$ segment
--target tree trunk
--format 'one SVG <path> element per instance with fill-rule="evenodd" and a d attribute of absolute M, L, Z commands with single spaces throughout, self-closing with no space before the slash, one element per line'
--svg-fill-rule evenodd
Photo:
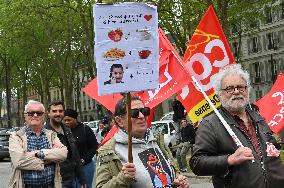
<path fill-rule="evenodd" d="M 11 81 L 10 83 L 11 77 L 10 75 L 11 71 L 11 65 L 10 60 L 9 62 L 5 56 L 5 61 L 2 62 L 4 62 L 5 70 L 5 77 L 6 93 L 6 98 L 7 114 L 7 124 L 10 129 L 12 127 L 11 122 Z"/>

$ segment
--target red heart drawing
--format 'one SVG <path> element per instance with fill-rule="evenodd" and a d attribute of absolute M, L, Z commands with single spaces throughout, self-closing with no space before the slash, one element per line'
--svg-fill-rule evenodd
<path fill-rule="evenodd" d="M 144 17 L 148 22 L 152 17 L 152 15 L 145 15 Z"/>

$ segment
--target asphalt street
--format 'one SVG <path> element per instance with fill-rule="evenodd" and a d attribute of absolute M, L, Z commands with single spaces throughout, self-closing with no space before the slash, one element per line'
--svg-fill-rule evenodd
<path fill-rule="evenodd" d="M 193 174 L 186 173 L 183 175 L 185 175 L 189 178 L 190 184 L 190 188 L 213 188 L 213 186 L 209 177 L 198 177 Z M 8 186 L 9 177 L 11 173 L 11 168 L 9 160 L 3 160 L 5 161 L 0 161 L 0 188 L 7 188 Z"/>

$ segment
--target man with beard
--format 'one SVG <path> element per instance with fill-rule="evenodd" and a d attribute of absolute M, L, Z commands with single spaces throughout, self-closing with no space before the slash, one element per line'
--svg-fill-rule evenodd
<path fill-rule="evenodd" d="M 63 162 L 61 163 L 60 168 L 60 173 L 62 177 L 62 188 L 76 188 L 76 177 L 80 180 L 81 184 L 81 188 L 85 188 L 87 187 L 86 182 L 81 163 L 81 161 L 77 147 L 73 136 L 71 130 L 62 123 L 64 115 L 64 103 L 61 101 L 54 101 L 49 104 L 48 113 L 49 118 L 46 122 L 46 125 L 45 125 L 47 129 L 55 131 L 62 144 L 63 144 L 67 147 L 68 151 L 67 159 Z"/>
<path fill-rule="evenodd" d="M 217 188 L 250 188 L 254 187 L 261 188 L 270 188 L 283 187 L 284 183 L 284 168 L 279 157 L 280 153 L 275 147 L 276 141 L 272 135 L 272 133 L 264 119 L 256 112 L 249 107 L 249 93 L 250 83 L 248 73 L 242 69 L 240 65 L 235 64 L 224 67 L 216 76 L 215 82 L 213 86 L 220 100 L 222 105 L 219 110 L 221 114 L 243 145 L 243 147 L 237 147 L 237 146 L 215 113 L 211 114 L 202 120 L 198 128 L 195 142 L 194 153 L 190 161 L 191 168 L 196 175 L 212 175 L 213 185 Z"/>

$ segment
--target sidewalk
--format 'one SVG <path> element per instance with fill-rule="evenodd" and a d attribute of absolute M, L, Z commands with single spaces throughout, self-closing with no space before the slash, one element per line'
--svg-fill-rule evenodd
<path fill-rule="evenodd" d="M 211 176 L 198 176 L 191 172 L 187 173 L 181 173 L 185 176 L 189 178 L 190 187 L 193 188 L 213 188 L 213 186 Z"/>

